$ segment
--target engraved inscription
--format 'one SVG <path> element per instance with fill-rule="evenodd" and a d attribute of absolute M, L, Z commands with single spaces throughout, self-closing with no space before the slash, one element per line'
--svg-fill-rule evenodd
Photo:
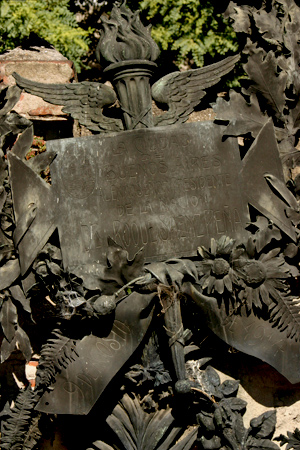
<path fill-rule="evenodd" d="M 61 161 L 61 179 L 67 193 L 71 197 L 81 199 L 85 198 L 91 195 L 95 187 L 96 178 L 96 174 L 92 158 L 89 156 L 87 151 L 83 151 L 80 155 L 75 150 L 68 150 L 65 155 L 66 161 Z"/>
<path fill-rule="evenodd" d="M 241 162 L 237 147 L 232 148 L 232 143 L 227 140 L 223 143 L 221 131 L 215 124 L 194 123 L 170 129 L 140 130 L 121 133 L 111 137 L 107 136 L 78 141 L 74 139 L 61 144 L 54 164 L 54 185 L 57 192 L 59 212 L 59 231 L 65 265 L 71 270 L 80 266 L 84 273 L 97 273 L 101 264 L 105 263 L 108 235 L 128 250 L 131 257 L 143 246 L 145 257 L 149 260 L 159 258 L 194 255 L 199 245 L 209 245 L 211 237 L 219 237 L 225 234 L 235 238 L 242 238 L 248 217 L 247 206 L 243 199 L 238 177 L 241 169 Z"/>
<path fill-rule="evenodd" d="M 127 325 L 117 320 L 115 320 L 112 330 L 108 337 L 104 338 L 94 338 L 93 344 L 89 350 L 89 353 L 85 355 L 86 363 L 84 371 L 76 373 L 76 379 L 72 381 L 66 381 L 63 385 L 63 390 L 68 394 L 70 398 L 76 398 L 80 397 L 85 398 L 93 397 L 93 392 L 95 384 L 101 379 L 102 383 L 106 376 L 110 377 L 113 371 L 112 367 L 115 362 L 115 358 L 122 359 L 126 347 L 126 354 L 132 352 L 132 331 Z"/>
<path fill-rule="evenodd" d="M 231 323 L 226 329 L 229 335 L 235 338 L 237 325 L 241 339 L 240 343 L 248 348 L 248 352 L 252 347 L 252 349 L 259 348 L 262 352 L 271 350 L 272 356 L 274 359 L 279 353 L 284 353 L 284 349 L 286 341 L 282 335 L 278 338 L 274 338 L 273 328 L 270 330 L 265 323 L 259 324 L 257 318 L 253 317 L 252 319 L 250 318 L 246 321 L 239 318 L 235 316 L 231 316 Z M 238 324 L 235 323 L 238 321 Z"/>

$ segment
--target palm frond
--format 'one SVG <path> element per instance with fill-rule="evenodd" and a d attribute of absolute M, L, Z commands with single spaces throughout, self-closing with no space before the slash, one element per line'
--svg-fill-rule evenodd
<path fill-rule="evenodd" d="M 276 298 L 277 303 L 270 311 L 270 321 L 273 322 L 273 326 L 278 328 L 282 331 L 286 332 L 288 338 L 294 339 L 297 342 L 300 338 L 300 306 L 299 308 L 300 299 L 282 295 Z"/>
<path fill-rule="evenodd" d="M 41 350 L 41 356 L 38 367 L 36 380 L 37 382 L 37 388 L 47 387 L 55 381 L 55 377 L 62 369 L 67 367 L 69 363 L 75 360 L 77 355 L 76 350 L 76 345 L 74 340 L 62 334 L 60 330 L 53 330 L 52 333 L 53 337 L 48 340 Z"/>
<path fill-rule="evenodd" d="M 122 400 L 114 409 L 111 415 L 107 418 L 107 422 L 120 439 L 123 445 L 126 450 L 154 450 L 163 437 L 170 432 L 170 428 L 174 421 L 174 418 L 171 413 L 171 409 L 162 410 L 152 413 L 147 413 L 143 410 L 137 397 L 132 398 L 125 394 Z"/>
<path fill-rule="evenodd" d="M 31 416 L 38 399 L 36 392 L 32 390 L 31 385 L 26 389 L 21 391 L 17 397 L 13 408 L 12 408 L 10 417 L 3 423 L 1 439 L 2 443 L 2 449 L 8 450 L 12 448 L 15 450 L 19 450 L 23 449 L 23 443 L 28 432 Z"/>
<path fill-rule="evenodd" d="M 24 439 L 23 444 L 22 450 L 32 450 L 38 442 L 42 435 L 42 434 L 39 428 L 39 420 L 41 416 L 41 413 L 38 413 L 34 418 L 33 416 L 30 426 L 26 435 Z"/>

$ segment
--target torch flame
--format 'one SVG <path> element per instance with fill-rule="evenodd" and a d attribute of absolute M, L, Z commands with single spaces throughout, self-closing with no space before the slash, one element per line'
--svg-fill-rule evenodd
<path fill-rule="evenodd" d="M 115 63 L 128 60 L 144 60 L 155 61 L 159 55 L 159 49 L 157 45 L 151 37 L 151 26 L 146 27 L 140 22 L 139 11 L 133 12 L 123 4 L 119 7 L 114 6 L 112 10 L 110 20 L 102 16 L 102 28 L 96 54 L 98 61 L 101 57 L 110 63 Z"/>

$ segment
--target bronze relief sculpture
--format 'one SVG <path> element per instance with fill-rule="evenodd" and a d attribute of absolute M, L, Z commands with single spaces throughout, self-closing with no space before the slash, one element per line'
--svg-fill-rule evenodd
<path fill-rule="evenodd" d="M 114 86 L 87 82 L 62 85 L 36 83 L 14 74 L 18 87 L 9 89 L 3 97 L 2 124 L 4 131 L 8 113 L 22 88 L 51 102 L 64 105 L 64 111 L 97 134 L 88 137 L 49 141 L 46 152 L 30 160 L 25 159 L 33 137 L 32 125 L 14 117 L 20 137 L 4 159 L 5 130 L 0 170 L 1 242 L 0 284 L 2 305 L 0 319 L 4 335 L 0 357 L 4 362 L 17 345 L 27 360 L 31 358 L 31 345 L 27 334 L 19 324 L 17 305 L 29 315 L 33 312 L 29 299 L 36 304 L 38 298 L 48 297 L 52 305 L 49 338 L 41 347 L 35 390 L 28 387 L 20 393 L 2 428 L 2 448 L 34 448 L 41 433 L 38 423 L 44 414 L 87 415 L 108 393 L 112 383 L 119 378 L 125 394 L 120 389 L 118 406 L 108 405 L 104 421 L 120 439 L 119 443 L 94 440 L 94 447 L 105 450 L 121 445 L 127 450 L 139 448 L 189 450 L 195 443 L 205 449 L 279 448 L 271 439 L 277 419 L 272 411 L 252 420 L 248 429 L 244 428 L 242 416 L 246 406 L 237 396 L 238 381 L 220 382 L 217 372 L 207 364 L 210 358 L 186 361 L 185 355 L 197 349 L 197 342 L 191 346 L 192 336 L 204 322 L 221 339 L 235 348 L 268 362 L 293 383 L 300 382 L 299 309 L 296 282 L 298 275 L 297 269 L 299 209 L 297 199 L 285 185 L 278 145 L 279 123 L 286 111 L 272 90 L 275 82 L 270 83 L 269 92 L 259 91 L 269 104 L 276 98 L 276 120 L 259 110 L 258 79 L 242 94 L 230 93 L 230 104 L 221 99 L 215 105 L 217 116 L 224 124 L 209 122 L 184 124 L 207 91 L 234 67 L 240 56 L 235 55 L 204 68 L 168 74 L 149 87 L 159 50 L 150 35 L 150 29 L 141 24 L 138 12 L 133 13 L 123 4 L 113 8 L 110 19 L 104 18 L 96 57 L 107 62 L 104 73 Z M 169 105 L 167 112 L 155 118 L 152 113 L 152 100 Z M 40 177 L 41 171 L 50 164 L 51 186 Z M 104 108 L 117 100 L 120 107 L 114 116 L 112 106 L 108 117 Z M 234 137 L 250 134 L 242 150 Z M 265 71 L 272 64 L 267 56 L 259 62 Z M 248 64 L 248 73 L 259 54 L 252 49 L 254 57 Z"/>

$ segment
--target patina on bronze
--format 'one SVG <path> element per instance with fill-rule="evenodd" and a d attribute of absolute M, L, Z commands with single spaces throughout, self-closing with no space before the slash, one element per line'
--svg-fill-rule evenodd
<path fill-rule="evenodd" d="M 217 238 L 226 235 L 241 241 L 246 237 L 245 225 L 250 220 L 246 203 L 250 203 L 265 214 L 294 239 L 295 232 L 284 211 L 285 203 L 273 193 L 263 175 L 268 173 L 284 180 L 272 125 L 267 124 L 242 162 L 236 143 L 233 139 L 222 140 L 222 127 L 209 122 L 202 122 L 164 128 L 126 132 L 107 137 L 91 137 L 83 139 L 69 139 L 49 142 L 49 148 L 58 154 L 51 166 L 56 207 L 56 222 L 59 232 L 65 267 L 79 276 L 92 275 L 96 278 L 101 275 L 106 259 L 107 237 L 111 237 L 133 256 L 143 247 L 146 261 L 162 260 L 174 257 L 195 256 L 198 245 L 209 245 L 211 237 Z M 253 170 L 247 170 L 249 165 L 259 168 L 253 177 Z M 262 146 L 268 151 L 265 158 L 259 150 Z M 254 183 L 261 188 L 254 190 Z"/>
<path fill-rule="evenodd" d="M 37 406 L 38 411 L 49 413 L 72 414 L 87 414 L 91 409 L 105 388 L 114 376 L 123 366 L 141 342 L 148 328 L 152 318 L 153 309 L 151 302 L 153 295 L 142 295 L 134 293 L 117 306 L 116 312 L 113 318 L 107 316 L 103 319 L 107 325 L 112 320 L 113 324 L 108 331 L 99 329 L 98 336 L 92 334 L 85 336 L 82 340 L 77 342 L 76 349 L 78 356 L 66 369 L 61 372 L 53 386 L 54 390 L 43 395 Z"/>
<path fill-rule="evenodd" d="M 238 350 L 250 355 L 254 356 L 271 365 L 292 383 L 299 383 L 300 379 L 300 354 L 299 341 L 294 340 L 289 338 L 286 330 L 281 330 L 274 326 L 271 322 L 259 317 L 252 312 L 247 315 L 232 314 L 229 316 L 218 307 L 216 298 L 210 297 L 206 297 L 194 286 L 190 284 L 183 285 L 183 292 L 191 296 L 201 309 L 209 327 L 213 330 L 215 334 L 231 346 Z"/>
<path fill-rule="evenodd" d="M 87 274 L 95 275 L 95 287 L 97 275 L 101 275 L 101 267 L 105 262 L 108 235 L 128 251 L 131 257 L 142 247 L 147 261 L 160 260 L 172 257 L 194 256 L 198 245 L 208 245 L 211 237 L 220 237 L 225 234 L 241 240 L 246 236 L 245 227 L 248 220 L 247 203 L 241 186 L 242 181 L 238 174 L 241 169 L 241 162 L 235 142 L 229 139 L 222 143 L 222 128 L 209 122 L 204 122 L 166 128 L 148 129 L 126 132 L 107 137 L 90 137 L 83 139 L 69 139 L 49 142 L 49 147 L 58 154 L 51 167 L 56 209 L 56 221 L 59 232 L 65 267 L 83 278 Z"/>
<path fill-rule="evenodd" d="M 286 203 L 270 185 L 283 183 L 282 170 L 272 124 L 266 122 L 244 158 L 240 157 L 237 142 L 223 136 L 224 127 L 210 122 L 182 125 L 205 94 L 205 89 L 215 84 L 233 68 L 239 57 L 233 56 L 204 68 L 166 75 L 150 88 L 150 78 L 155 67 L 158 50 L 149 33 L 140 23 L 137 15 L 122 5 L 113 9 L 110 19 L 105 19 L 98 50 L 98 58 L 106 60 L 105 74 L 110 77 L 123 113 L 123 119 L 105 117 L 101 108 L 113 103 L 116 97 L 112 89 L 95 83 L 78 83 L 74 87 L 37 84 L 16 76 L 19 85 L 51 102 L 61 101 L 73 116 L 94 131 L 103 131 L 111 133 L 87 138 L 52 141 L 47 147 L 57 156 L 51 166 L 52 178 L 51 197 L 55 214 L 54 223 L 58 229 L 65 270 L 80 276 L 86 288 L 92 290 L 99 288 L 100 280 L 105 279 L 107 239 L 111 238 L 129 252 L 129 261 L 134 260 L 134 256 L 143 246 L 146 262 L 163 261 L 169 258 L 196 257 L 198 246 L 209 245 L 211 239 L 226 235 L 244 243 L 248 236 L 245 228 L 250 219 L 248 212 L 249 204 L 276 224 L 287 235 L 295 241 L 295 230 L 286 213 Z M 144 318 L 140 314 L 153 297 L 134 293 L 125 301 L 117 306 L 114 324 L 107 336 L 87 336 L 77 343 L 79 358 L 58 375 L 52 392 L 44 395 L 38 406 L 41 411 L 57 413 L 86 414 L 110 381 L 141 341 L 151 321 L 151 312 Z M 293 365 L 285 364 L 285 353 L 294 352 L 293 364 L 297 363 L 300 357 L 294 340 L 281 345 L 281 341 L 291 336 L 278 329 L 272 333 L 272 325 L 251 313 L 247 317 L 235 316 L 230 321 L 214 297 L 206 297 L 193 286 L 183 284 L 182 290 L 200 304 L 209 325 L 216 334 L 229 343 L 272 364 L 293 382 L 299 381 L 300 373 L 292 374 Z M 185 391 L 186 376 L 183 349 L 183 329 L 179 302 L 175 302 L 167 312 L 165 319 L 176 375 Z M 28 233 L 20 227 L 18 245 L 28 236 L 35 223 L 42 223 L 43 205 L 37 205 L 38 221 L 29 214 Z M 168 111 L 154 119 L 152 113 L 151 95 L 156 102 L 168 104 Z M 21 266 L 27 267 L 31 262 L 20 251 Z M 21 185 L 14 181 L 13 195 L 21 195 Z M 37 243 L 37 248 L 47 234 L 44 230 Z M 117 347 L 124 350 L 121 355 L 112 351 Z M 130 339 L 120 337 L 117 332 L 125 333 Z M 181 281 L 189 271 L 183 270 Z M 251 333 L 243 332 L 250 327 Z M 123 129 L 128 131 L 114 132 Z"/>
<path fill-rule="evenodd" d="M 20 158 L 11 151 L 8 155 L 13 200 L 16 223 L 16 230 L 14 236 L 15 244 L 19 251 L 21 274 L 25 275 L 28 269 L 31 265 L 42 247 L 46 244 L 56 227 L 54 220 L 54 210 L 52 200 L 53 199 L 51 187 L 43 180 L 27 165 L 25 160 Z"/>

